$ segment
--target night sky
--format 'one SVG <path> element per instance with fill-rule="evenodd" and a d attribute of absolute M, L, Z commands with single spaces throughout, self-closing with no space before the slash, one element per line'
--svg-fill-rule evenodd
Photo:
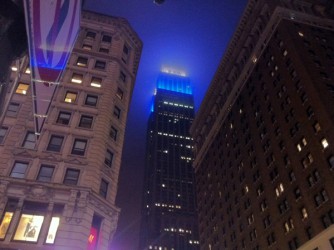
<path fill-rule="evenodd" d="M 97 12 L 113 16 L 125 17 L 142 40 L 144 45 L 129 113 L 127 126 L 122 165 L 120 174 L 118 195 L 116 203 L 122 210 L 118 228 L 114 240 L 112 250 L 131 250 L 136 248 L 138 244 L 141 198 L 144 167 L 146 135 L 146 128 L 157 77 L 162 67 L 166 66 L 185 71 L 192 80 L 196 111 L 198 109 L 208 87 L 238 22 L 247 1 L 243 0 L 168 0 L 162 5 L 153 4 L 152 0 L 86 0 L 85 8 Z"/>

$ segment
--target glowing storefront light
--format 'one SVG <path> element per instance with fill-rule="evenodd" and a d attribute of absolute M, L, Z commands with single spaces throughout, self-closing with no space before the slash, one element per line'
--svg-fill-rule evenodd
<path fill-rule="evenodd" d="M 59 224 L 60 220 L 60 218 L 58 217 L 52 217 L 52 218 L 48 232 L 46 240 L 46 243 L 51 244 L 53 244 L 55 239 Z"/>
<path fill-rule="evenodd" d="M 40 231 L 44 220 L 44 216 L 40 215 L 22 214 L 16 231 L 14 236 L 14 240 L 23 241 L 37 242 Z"/>
<path fill-rule="evenodd" d="M 13 216 L 13 212 L 6 212 L 1 223 L 0 228 L 0 239 L 4 239 L 6 235 L 8 228 L 10 224 L 11 220 Z"/>

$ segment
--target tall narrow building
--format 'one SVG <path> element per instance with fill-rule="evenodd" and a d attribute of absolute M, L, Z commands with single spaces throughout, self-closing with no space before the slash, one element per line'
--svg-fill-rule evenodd
<path fill-rule="evenodd" d="M 31 94 L 32 90 L 29 66 L 26 62 L 20 63 L 22 67 L 11 73 L 11 81 L 15 85 L 12 96 L 9 90 L 6 97 L 9 103 L 0 131 L 0 248 L 13 249 L 43 249 L 82 250 L 107 249 L 115 231 L 120 210 L 115 204 L 119 172 L 127 114 L 133 90 L 142 47 L 141 41 L 125 19 L 106 16 L 91 12 L 83 11 L 81 18 L 81 29 L 74 48 L 53 99 L 48 116 L 38 141 L 35 137 Z"/>
<path fill-rule="evenodd" d="M 198 249 L 197 217 L 195 197 L 194 172 L 192 166 L 192 139 L 190 138 L 189 129 L 192 123 L 194 116 L 194 110 L 193 97 L 189 78 L 184 76 L 173 73 L 161 73 L 157 82 L 157 88 L 148 124 L 147 137 L 147 150 L 146 154 L 147 158 L 145 174 L 140 245 L 140 249 L 166 249 L 170 250 L 193 249 Z"/>
<path fill-rule="evenodd" d="M 201 249 L 247 249 L 251 250 L 266 249 L 333 249 L 334 245 L 334 115 L 334 70 L 334 40 L 333 1 L 303 1 L 249 0 L 240 22 L 214 77 L 191 129 L 194 140 L 196 156 L 194 162 L 196 177 Z"/>

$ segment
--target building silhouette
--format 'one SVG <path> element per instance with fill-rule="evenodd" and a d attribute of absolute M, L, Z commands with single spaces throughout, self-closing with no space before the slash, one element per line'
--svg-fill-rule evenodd
<path fill-rule="evenodd" d="M 199 213 L 200 249 L 334 249 L 334 243 L 334 150 L 334 100 L 333 96 L 334 84 L 334 40 L 333 1 L 278 1 L 250 0 L 247 5 L 234 35 L 217 70 L 203 102 L 191 128 L 191 133 L 194 139 L 195 155 L 194 162 Z"/>
<path fill-rule="evenodd" d="M 115 231 L 120 210 L 115 204 L 126 121 L 142 48 L 142 43 L 138 36 L 125 19 L 107 16 L 83 10 L 81 18 L 81 29 L 67 66 L 53 99 L 48 116 L 41 134 L 37 141 L 34 132 L 30 72 L 27 58 L 18 64 L 24 66 L 11 72 L 11 80 L 19 78 L 13 94 L 8 93 L 6 97 L 9 103 L 0 131 L 0 224 L 0 248 L 23 249 L 79 249 L 107 249 Z"/>
<path fill-rule="evenodd" d="M 146 167 L 145 171 L 144 190 L 142 208 L 142 219 L 140 237 L 140 249 L 172 249 L 176 250 L 187 249 L 198 249 L 198 234 L 194 179 L 194 172 L 192 166 L 192 140 L 189 134 L 189 129 L 192 123 L 194 116 L 194 110 L 193 97 L 189 78 L 182 75 L 175 74 L 175 72 L 162 72 L 159 76 L 157 82 L 157 89 L 155 94 L 151 112 L 148 123 L 147 136 Z"/>

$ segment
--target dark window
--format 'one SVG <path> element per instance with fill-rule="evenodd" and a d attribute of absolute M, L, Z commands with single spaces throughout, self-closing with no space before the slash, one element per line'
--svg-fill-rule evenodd
<path fill-rule="evenodd" d="M 129 49 L 127 45 L 124 45 L 123 48 L 122 61 L 125 63 L 127 63 L 129 56 L 129 51 L 130 53 Z"/>
<path fill-rule="evenodd" d="M 29 130 L 26 134 L 24 141 L 22 145 L 22 147 L 30 149 L 34 149 L 35 147 L 36 140 L 35 133 L 30 131 Z"/>
<path fill-rule="evenodd" d="M 111 167 L 112 165 L 113 157 L 113 153 L 109 150 L 107 149 L 104 163 L 108 166 Z"/>
<path fill-rule="evenodd" d="M 329 165 L 331 170 L 333 170 L 334 168 L 334 156 L 333 155 L 329 157 L 328 160 Z"/>
<path fill-rule="evenodd" d="M 48 165 L 46 165 L 42 164 L 39 171 L 37 178 L 38 181 L 50 182 L 52 178 L 54 170 L 54 166 Z"/>
<path fill-rule="evenodd" d="M 72 185 L 76 185 L 77 184 L 80 172 L 79 170 L 73 169 L 67 169 L 66 172 L 63 183 L 66 184 Z"/>
<path fill-rule="evenodd" d="M 116 96 L 120 99 L 122 100 L 123 98 L 124 93 L 123 92 L 119 87 L 117 90 Z"/>
<path fill-rule="evenodd" d="M 100 185 L 99 193 L 102 197 L 106 198 L 107 197 L 108 187 L 109 183 L 103 179 L 102 178 Z"/>
<path fill-rule="evenodd" d="M 5 136 L 8 130 L 8 128 L 6 127 L 1 127 L 0 130 L 0 143 L 1 145 L 4 141 Z"/>
<path fill-rule="evenodd" d="M 88 63 L 88 58 L 82 57 L 78 57 L 76 65 L 82 67 L 87 67 Z"/>
<path fill-rule="evenodd" d="M 126 74 L 122 71 L 120 71 L 120 77 L 119 77 L 122 82 L 125 82 L 126 80 Z"/>
<path fill-rule="evenodd" d="M 87 95 L 85 102 L 85 105 L 94 106 L 98 105 L 97 104 L 98 97 L 94 95 Z"/>
<path fill-rule="evenodd" d="M 334 237 L 333 237 L 329 239 L 332 249 L 334 249 Z"/>
<path fill-rule="evenodd" d="M 86 38 L 88 38 L 95 39 L 96 35 L 96 33 L 91 31 L 88 31 L 86 34 Z"/>
<path fill-rule="evenodd" d="M 10 176 L 16 178 L 24 178 L 25 176 L 26 169 L 28 168 L 28 163 L 24 162 L 15 162 L 12 170 Z"/>
<path fill-rule="evenodd" d="M 82 47 L 84 50 L 90 50 L 88 51 L 92 50 L 92 45 L 87 44 L 83 44 Z"/>
<path fill-rule="evenodd" d="M 57 123 L 65 125 L 68 125 L 70 121 L 71 115 L 71 113 L 67 112 L 60 111 L 57 119 Z"/>
<path fill-rule="evenodd" d="M 61 136 L 52 135 L 49 142 L 47 149 L 48 151 L 52 151 L 59 152 L 61 148 L 64 138 L 65 137 Z"/>
<path fill-rule="evenodd" d="M 95 69 L 100 69 L 104 70 L 106 66 L 106 62 L 102 61 L 98 61 L 98 59 L 95 64 Z"/>
<path fill-rule="evenodd" d="M 117 117 L 119 120 L 121 112 L 121 111 L 119 107 L 115 106 L 114 109 L 113 113 L 115 117 Z"/>
<path fill-rule="evenodd" d="M 100 49 L 99 47 L 99 52 L 103 53 L 107 53 L 105 54 L 109 53 L 109 49 L 101 47 Z"/>
<path fill-rule="evenodd" d="M 117 139 L 117 134 L 118 132 L 116 128 L 112 126 L 110 130 L 110 137 L 114 140 L 116 141 Z"/>
<path fill-rule="evenodd" d="M 80 119 L 79 126 L 79 127 L 86 128 L 91 128 L 92 126 L 93 121 L 93 117 L 92 116 L 82 115 Z"/>
<path fill-rule="evenodd" d="M 71 153 L 71 154 L 80 155 L 84 155 L 85 153 L 86 146 L 87 144 L 87 140 L 81 139 L 75 139 Z"/>
<path fill-rule="evenodd" d="M 17 103 L 11 102 L 8 107 L 7 111 L 7 115 L 10 116 L 16 116 L 18 112 L 20 106 L 19 103 Z"/>
<path fill-rule="evenodd" d="M 111 43 L 112 37 L 108 35 L 103 35 L 102 38 L 102 42 Z"/>

